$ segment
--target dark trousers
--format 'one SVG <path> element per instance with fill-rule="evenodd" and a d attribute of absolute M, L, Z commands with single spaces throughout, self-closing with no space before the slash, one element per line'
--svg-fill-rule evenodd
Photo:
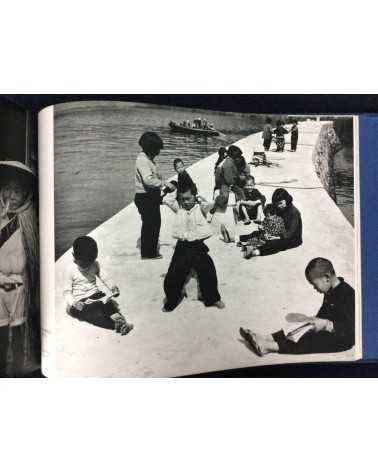
<path fill-rule="evenodd" d="M 0 377 L 5 377 L 7 373 L 8 361 L 8 355 L 10 332 L 12 329 L 12 352 L 13 358 L 12 365 L 12 369 L 15 375 L 22 375 L 24 368 L 24 334 L 25 326 L 22 325 L 11 328 L 8 326 L 0 327 Z"/>
<path fill-rule="evenodd" d="M 298 139 L 298 135 L 292 134 L 291 137 L 291 149 L 292 151 L 296 151 L 297 147 Z"/>
<path fill-rule="evenodd" d="M 296 343 L 286 338 L 283 329 L 277 332 L 272 334 L 273 339 L 275 340 L 279 347 L 279 352 L 283 354 L 301 354 L 322 353 L 341 352 L 350 349 L 354 344 L 354 340 L 348 337 L 335 336 L 334 334 L 326 332 L 311 333 L 307 333 Z"/>
<path fill-rule="evenodd" d="M 182 289 L 192 268 L 197 272 L 199 286 L 205 306 L 211 306 L 221 299 L 217 286 L 218 286 L 216 270 L 212 259 L 208 254 L 209 249 L 203 241 L 185 242 L 187 241 L 178 241 L 167 273 L 164 282 L 164 289 L 166 296 L 165 308 L 172 311 L 178 304 L 182 296 Z"/>
<path fill-rule="evenodd" d="M 259 247 L 260 255 L 264 256 L 274 254 L 282 251 L 300 246 L 302 243 L 302 241 L 294 240 L 277 239 L 275 240 L 269 240 L 263 245 Z"/>
<path fill-rule="evenodd" d="M 141 257 L 154 257 L 158 255 L 158 243 L 161 224 L 160 203 L 160 192 L 150 192 L 152 193 L 138 194 L 135 195 L 135 203 L 141 216 L 142 221 L 141 238 Z"/>
<path fill-rule="evenodd" d="M 277 148 L 277 152 L 282 152 L 284 151 L 285 143 L 285 137 L 283 136 L 277 136 L 276 141 Z"/>
<path fill-rule="evenodd" d="M 271 145 L 272 139 L 273 138 L 265 138 L 263 141 L 263 146 L 265 151 L 269 151 Z"/>

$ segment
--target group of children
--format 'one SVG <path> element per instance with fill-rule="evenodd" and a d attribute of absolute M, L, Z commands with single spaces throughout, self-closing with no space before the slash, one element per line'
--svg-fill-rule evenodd
<path fill-rule="evenodd" d="M 192 271 L 196 273 L 203 303 L 208 307 L 226 308 L 219 292 L 216 269 L 205 241 L 213 235 L 207 216 L 217 208 L 216 201 L 208 202 L 198 194 L 198 189 L 185 168 L 184 161 L 175 158 L 174 167 L 177 173 L 177 181 L 171 181 L 169 186 L 163 187 L 160 202 L 169 206 L 175 214 L 171 234 L 177 241 L 164 282 L 165 301 L 163 307 L 164 312 L 173 311 L 181 301 L 186 280 Z M 240 334 L 258 356 L 271 352 L 293 353 L 326 352 L 349 349 L 354 343 L 354 290 L 342 279 L 338 279 L 331 262 L 321 257 L 310 262 L 306 270 L 307 279 L 325 298 L 319 313 L 309 321 L 312 327 L 300 343 L 294 344 L 281 332 L 265 337 L 247 329 L 240 328 Z M 266 198 L 256 189 L 253 176 L 247 175 L 241 179 L 237 169 L 234 181 L 228 190 L 233 190 L 237 186 L 241 193 L 236 206 L 236 216 L 248 224 L 253 220 L 259 224 L 258 230 L 237 239 L 236 244 L 242 247 L 245 258 L 273 253 L 302 245 L 302 223 L 300 213 L 292 203 L 292 196 L 284 189 L 275 189 L 271 204 L 266 205 Z M 134 328 L 120 312 L 114 298 L 120 295 L 119 288 L 103 280 L 98 259 L 97 243 L 91 238 L 86 236 L 77 239 L 73 245 L 73 265 L 66 280 L 65 295 L 69 313 L 77 318 L 84 319 L 93 314 L 94 310 L 100 308 L 105 316 L 110 317 L 121 334 L 128 334 Z M 219 169 L 226 160 L 231 148 L 237 146 L 230 146 L 229 150 L 221 147 L 215 168 L 216 190 L 220 174 Z M 164 198 L 175 189 L 177 198 Z M 107 296 L 99 286 L 105 287 Z"/>
<path fill-rule="evenodd" d="M 291 151 L 294 152 L 297 150 L 298 137 L 299 133 L 297 121 L 293 121 L 290 131 L 286 129 L 282 120 L 278 120 L 276 124 L 276 128 L 273 130 L 272 123 L 272 119 L 267 117 L 266 122 L 264 127 L 262 136 L 263 140 L 263 145 L 265 152 L 269 151 L 273 139 L 273 135 L 275 135 L 276 147 L 276 152 L 283 152 L 285 145 L 285 135 L 290 132 L 291 136 Z"/>

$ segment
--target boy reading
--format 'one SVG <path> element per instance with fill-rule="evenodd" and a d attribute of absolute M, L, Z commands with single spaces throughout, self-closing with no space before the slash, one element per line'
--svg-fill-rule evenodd
<path fill-rule="evenodd" d="M 219 294 L 216 270 L 212 258 L 208 255 L 209 250 L 204 241 L 213 235 L 209 224 L 206 219 L 207 212 L 213 207 L 213 203 L 207 203 L 201 197 L 197 196 L 197 190 L 195 185 L 179 188 L 177 198 L 174 202 L 165 202 L 176 213 L 173 225 L 173 237 L 178 240 L 169 268 L 164 281 L 164 287 L 166 299 L 163 309 L 166 312 L 174 310 L 181 300 L 184 284 L 191 270 L 196 271 L 200 289 L 205 306 L 214 306 L 221 309 L 225 307 Z"/>
<path fill-rule="evenodd" d="M 96 241 L 92 238 L 87 236 L 77 237 L 73 244 L 73 263 L 67 275 L 65 285 L 64 294 L 67 305 L 67 310 L 69 314 L 79 319 L 86 319 L 90 322 L 98 316 L 109 317 L 114 323 L 114 329 L 122 335 L 126 335 L 133 329 L 133 325 L 127 322 L 125 318 L 119 311 L 118 305 L 113 299 L 113 297 L 118 297 L 120 292 L 117 286 L 109 286 L 101 276 L 100 264 L 97 259 L 98 255 L 98 249 Z M 110 292 L 108 296 L 100 290 L 97 284 L 99 279 Z"/>
<path fill-rule="evenodd" d="M 337 277 L 332 264 L 329 260 L 319 257 L 310 261 L 306 268 L 305 274 L 308 281 L 316 291 L 324 295 L 323 303 L 315 317 L 306 318 L 311 327 L 297 342 L 288 338 L 282 330 L 269 335 L 258 334 L 248 329 L 240 328 L 240 333 L 256 355 L 261 356 L 270 353 L 293 354 L 328 353 L 349 350 L 355 344 L 355 296 L 354 289 L 341 278 Z"/>

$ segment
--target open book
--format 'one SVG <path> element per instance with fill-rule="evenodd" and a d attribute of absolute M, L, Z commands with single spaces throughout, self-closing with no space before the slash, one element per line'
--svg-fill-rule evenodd
<path fill-rule="evenodd" d="M 3 374 L 11 375 L 21 366 L 36 367 L 40 352 L 42 372 L 47 376 L 143 377 L 179 376 L 259 365 L 304 362 L 354 361 L 362 358 L 362 319 L 360 298 L 359 120 L 358 116 L 312 116 L 240 114 L 121 102 L 87 102 L 64 103 L 43 109 L 35 118 L 30 113 L 22 129 L 23 149 L 17 151 L 16 141 L 0 154 L 1 215 L 0 280 L 1 333 Z M 37 221 L 31 211 L 32 204 L 39 208 L 39 237 L 30 233 Z M 3 105 L 2 122 L 15 127 L 9 107 Z M 291 330 L 284 327 L 291 312 L 306 313 L 306 318 L 291 320 Z M 40 266 L 31 249 L 39 238 Z M 41 346 L 34 339 L 40 329 Z M 37 172 L 40 186 L 36 193 Z M 38 119 L 38 138 L 35 124 Z"/>

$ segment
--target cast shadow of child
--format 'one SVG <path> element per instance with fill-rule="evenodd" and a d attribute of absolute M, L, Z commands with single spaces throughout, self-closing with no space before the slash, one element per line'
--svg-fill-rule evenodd
<path fill-rule="evenodd" d="M 109 310 L 105 304 L 100 301 L 91 304 L 90 306 L 86 306 L 82 311 L 72 308 L 66 312 L 72 317 L 82 322 L 86 322 L 100 328 L 111 330 L 114 330 L 115 325 L 113 320 L 110 317 Z M 114 305 L 113 313 L 118 312 Z"/>

